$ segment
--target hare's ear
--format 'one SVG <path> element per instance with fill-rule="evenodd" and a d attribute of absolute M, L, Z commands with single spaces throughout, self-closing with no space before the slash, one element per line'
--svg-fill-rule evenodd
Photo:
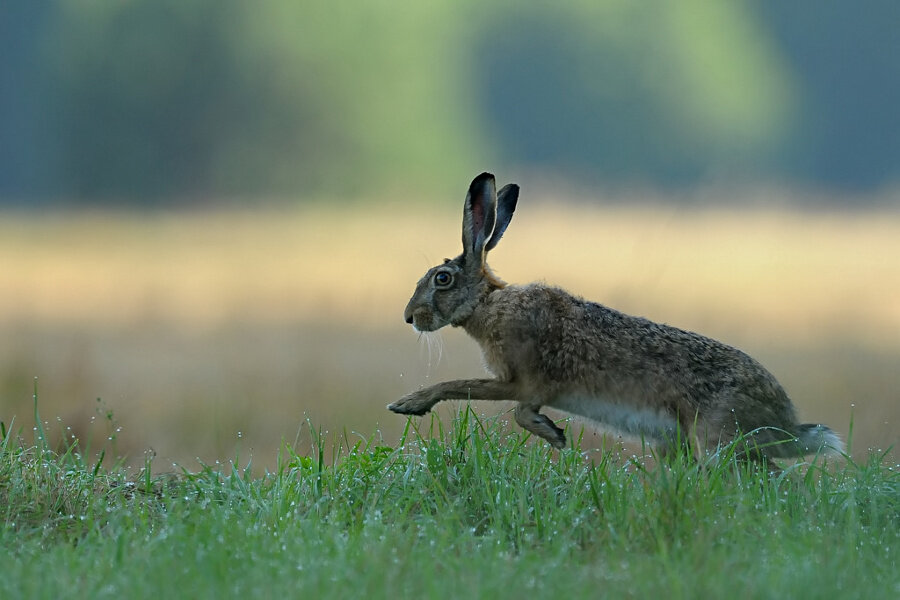
<path fill-rule="evenodd" d="M 475 264 L 479 266 L 483 263 L 485 246 L 493 231 L 496 219 L 497 207 L 497 199 L 494 176 L 489 173 L 483 173 L 472 180 L 466 199 L 464 208 L 462 237 L 464 257 L 473 259 Z"/>
<path fill-rule="evenodd" d="M 497 204 L 497 220 L 492 234 L 485 247 L 485 252 L 489 251 L 495 247 L 500 240 L 511 220 L 516 207 L 519 193 L 519 186 L 515 184 L 508 184 L 501 189 L 498 193 Z"/>

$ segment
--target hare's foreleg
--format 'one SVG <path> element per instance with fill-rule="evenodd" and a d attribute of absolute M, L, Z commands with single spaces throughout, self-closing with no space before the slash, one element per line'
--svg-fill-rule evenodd
<path fill-rule="evenodd" d="M 435 404 L 442 400 L 515 400 L 515 387 L 510 383 L 492 379 L 470 379 L 468 380 L 455 380 L 443 382 L 408 394 L 392 404 L 388 405 L 388 409 L 396 413 L 418 415 L 422 415 L 430 411 Z"/>
<path fill-rule="evenodd" d="M 566 439 L 563 430 L 556 426 L 550 418 L 545 415 L 538 412 L 539 407 L 535 407 L 520 403 L 515 410 L 515 420 L 521 427 L 546 440 L 554 447 L 558 449 L 564 448 L 566 444 Z"/>

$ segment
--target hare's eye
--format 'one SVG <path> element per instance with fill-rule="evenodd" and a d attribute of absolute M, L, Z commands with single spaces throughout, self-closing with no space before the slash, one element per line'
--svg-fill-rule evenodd
<path fill-rule="evenodd" d="M 448 286 L 452 281 L 452 277 L 450 273 L 441 271 L 435 274 L 434 279 L 435 284 L 439 286 Z"/>

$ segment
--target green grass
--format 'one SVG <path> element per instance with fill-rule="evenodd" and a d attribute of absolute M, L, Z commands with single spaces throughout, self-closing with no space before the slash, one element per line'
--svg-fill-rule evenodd
<path fill-rule="evenodd" d="M 700 466 L 682 458 L 660 467 L 609 451 L 552 450 L 520 433 L 509 433 L 501 419 L 482 419 L 466 408 L 449 424 L 433 419 L 410 424 L 398 448 L 381 445 L 377 435 L 362 440 L 324 435 L 308 424 L 293 446 L 285 445 L 272 472 L 254 473 L 249 465 L 207 466 L 196 472 L 152 474 L 150 462 L 139 472 L 87 460 L 73 448 L 49 451 L 40 425 L 30 445 L 8 427 L 0 431 L 0 594 L 4 598 L 408 597 L 545 598 L 886 598 L 900 595 L 900 480 L 897 469 L 876 454 L 863 464 L 837 459 L 824 466 L 801 464 L 774 476 L 726 459 Z"/>

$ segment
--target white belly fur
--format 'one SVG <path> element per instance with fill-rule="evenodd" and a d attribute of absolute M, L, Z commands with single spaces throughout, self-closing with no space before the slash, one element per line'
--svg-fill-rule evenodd
<path fill-rule="evenodd" d="M 672 416 L 662 411 L 638 408 L 598 397 L 574 395 L 561 397 L 547 406 L 586 418 L 630 436 L 657 441 L 672 440 L 677 430 L 677 423 Z"/>

